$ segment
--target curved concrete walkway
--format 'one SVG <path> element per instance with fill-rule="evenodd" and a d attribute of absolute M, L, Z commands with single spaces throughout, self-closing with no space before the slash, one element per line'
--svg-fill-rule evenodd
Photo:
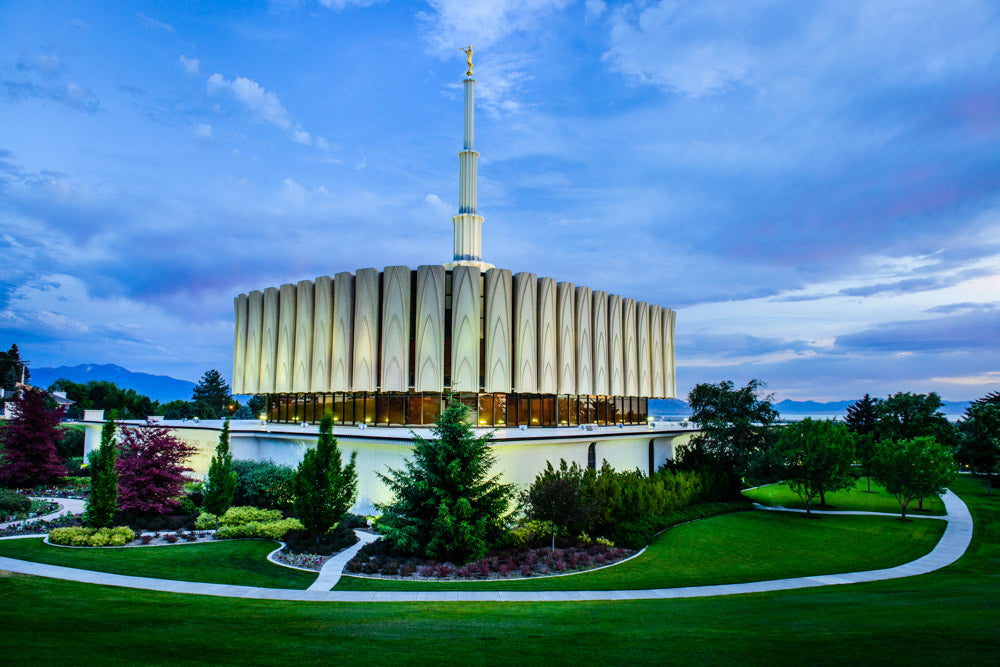
<path fill-rule="evenodd" d="M 480 591 L 370 592 L 278 589 L 178 581 L 103 573 L 0 557 L 0 569 L 12 572 L 72 581 L 166 592 L 196 594 L 237 598 L 296 601 L 344 602 L 551 602 L 689 598 L 789 590 L 822 586 L 869 582 L 907 577 L 931 572 L 955 562 L 967 549 L 973 534 L 973 521 L 965 503 L 949 489 L 943 497 L 948 516 L 948 523 L 941 539 L 931 552 L 919 559 L 896 567 L 870 571 L 735 584 L 658 589 L 603 591 L 542 591 L 536 592 Z"/>
<path fill-rule="evenodd" d="M 43 500 L 60 504 L 60 509 L 51 513 L 33 518 L 2 523 L 0 523 L 0 529 L 19 525 L 28 522 L 32 522 L 42 520 L 50 520 L 68 513 L 75 514 L 84 512 L 85 506 L 85 501 L 81 499 L 50 497 L 30 497 L 34 500 Z"/>

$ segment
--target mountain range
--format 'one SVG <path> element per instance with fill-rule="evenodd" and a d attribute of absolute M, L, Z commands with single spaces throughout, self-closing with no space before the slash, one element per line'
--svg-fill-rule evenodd
<path fill-rule="evenodd" d="M 133 389 L 140 394 L 161 402 L 176 400 L 190 400 L 195 383 L 163 375 L 157 375 L 132 371 L 113 364 L 83 364 L 75 366 L 62 366 L 54 368 L 30 368 L 30 383 L 35 386 L 46 388 L 58 379 L 66 379 L 72 382 L 83 384 L 92 381 L 109 381 L 124 389 Z"/>

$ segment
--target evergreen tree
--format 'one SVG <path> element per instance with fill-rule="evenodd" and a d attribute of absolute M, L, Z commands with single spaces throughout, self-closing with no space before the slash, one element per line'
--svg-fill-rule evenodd
<path fill-rule="evenodd" d="M 216 516 L 216 529 L 218 529 L 218 517 L 224 514 L 230 507 L 235 493 L 237 477 L 232 468 L 233 459 L 229 446 L 229 419 L 224 422 L 215 454 L 212 459 L 209 467 L 203 504 L 206 511 Z"/>
<path fill-rule="evenodd" d="M 196 404 L 195 411 L 201 418 L 217 419 L 224 415 L 230 400 L 230 387 L 220 372 L 214 369 L 205 372 L 198 384 L 193 388 L 192 401 Z"/>
<path fill-rule="evenodd" d="M 379 525 L 389 546 L 398 553 L 419 555 L 435 559 L 463 562 L 480 557 L 504 535 L 504 518 L 515 492 L 514 485 L 499 483 L 499 476 L 488 476 L 495 459 L 491 451 L 492 433 L 477 438 L 466 421 L 467 408 L 454 400 L 439 416 L 432 431 L 437 437 L 429 440 L 415 435 L 412 459 L 406 459 L 403 470 L 388 469 L 388 475 L 379 475 L 394 494 L 393 501 L 378 506 L 383 512 Z"/>
<path fill-rule="evenodd" d="M 356 452 L 351 455 L 350 461 L 345 467 L 335 438 L 332 434 L 333 418 L 328 412 L 321 421 L 317 446 L 307 451 L 293 478 L 294 502 L 294 512 L 307 530 L 319 542 L 322 536 L 339 521 L 355 502 L 357 491 Z"/>
<path fill-rule="evenodd" d="M 95 528 L 107 527 L 111 525 L 117 512 L 118 484 L 118 477 L 115 467 L 117 456 L 117 444 L 115 440 L 116 426 L 113 412 L 105 422 L 102 429 L 100 447 L 91 451 L 88 457 L 91 479 L 91 490 L 86 504 L 85 519 L 88 525 Z"/>
<path fill-rule="evenodd" d="M 12 344 L 10 348 L 6 353 L 0 351 L 0 387 L 8 392 L 12 392 L 16 389 L 16 384 L 22 381 L 22 371 L 25 384 L 30 383 L 30 372 L 27 368 L 24 361 L 21 360 L 19 350 L 16 344 Z"/>
<path fill-rule="evenodd" d="M 64 436 L 59 426 L 63 413 L 63 408 L 51 406 L 48 394 L 40 389 L 24 387 L 17 398 L 11 402 L 12 416 L 1 432 L 3 444 L 3 449 L 0 460 L 0 484 L 8 487 L 27 488 L 52 482 L 68 474 L 57 452 L 57 446 Z"/>

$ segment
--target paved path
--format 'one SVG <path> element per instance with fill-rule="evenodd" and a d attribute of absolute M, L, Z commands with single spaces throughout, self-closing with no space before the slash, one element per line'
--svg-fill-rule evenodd
<path fill-rule="evenodd" d="M 812 509 L 811 514 L 830 515 L 853 515 L 876 516 L 895 516 L 897 513 L 845 510 L 818 510 Z M 781 506 L 768 506 L 753 502 L 754 507 L 761 510 L 806 513 L 806 509 L 793 508 L 789 508 Z M 928 519 L 949 520 L 948 516 L 920 514 L 907 514 L 907 519 Z"/>
<path fill-rule="evenodd" d="M 0 529 L 17 525 L 26 522 L 31 522 L 41 520 L 50 520 L 67 513 L 71 513 L 75 514 L 84 512 L 85 501 L 81 499 L 50 497 L 31 497 L 35 500 L 43 500 L 60 504 L 60 509 L 52 513 L 29 519 L 0 523 Z"/>
<path fill-rule="evenodd" d="M 0 569 L 19 573 L 80 582 L 176 593 L 186 593 L 238 598 L 298 601 L 349 602 L 526 602 L 667 599 L 702 597 L 777 591 L 894 579 L 928 573 L 954 563 L 966 550 L 972 538 L 973 521 L 966 505 L 957 495 L 948 490 L 943 498 L 948 515 L 948 523 L 941 539 L 931 552 L 919 559 L 896 567 L 871 571 L 736 584 L 643 590 L 593 591 L 547 591 L 535 592 L 479 591 L 375 592 L 277 589 L 176 581 L 103 573 L 0 557 Z"/>
<path fill-rule="evenodd" d="M 364 546 L 379 539 L 379 535 L 360 531 L 354 531 L 360 541 L 324 563 L 316 580 L 307 590 L 312 591 L 330 591 L 338 582 L 346 565 L 357 553 Z"/>

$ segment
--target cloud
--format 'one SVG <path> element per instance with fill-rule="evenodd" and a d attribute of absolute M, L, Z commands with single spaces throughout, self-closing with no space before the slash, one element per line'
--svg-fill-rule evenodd
<path fill-rule="evenodd" d="M 197 124 L 194 129 L 195 136 L 199 139 L 204 140 L 209 140 L 213 138 L 213 130 L 211 125 L 202 123 L 203 124 Z"/>
<path fill-rule="evenodd" d="M 569 0 L 430 0 L 430 4 L 435 11 L 434 15 L 422 14 L 422 18 L 429 24 L 428 37 L 434 47 L 442 54 L 452 54 L 458 46 L 472 43 L 477 48 L 486 48 L 515 32 L 535 29 L 543 23 L 548 15 L 567 6 Z"/>
<path fill-rule="evenodd" d="M 179 61 L 181 64 L 189 74 L 198 74 L 200 67 L 200 59 L 196 58 L 188 58 L 183 55 L 179 55 Z"/>
<path fill-rule="evenodd" d="M 606 3 L 602 0 L 585 0 L 586 16 L 588 20 L 596 19 L 603 15 L 606 9 Z"/>
<path fill-rule="evenodd" d="M 385 0 L 319 0 L 319 4 L 320 4 L 329 9 L 336 11 L 341 11 L 349 6 L 366 7 L 385 2 Z"/>
<path fill-rule="evenodd" d="M 64 78 L 68 68 L 65 59 L 53 53 L 42 53 L 22 58 L 15 63 L 13 69 L 15 76 L 0 81 L 0 89 L 7 100 L 15 102 L 31 99 L 37 99 L 53 101 L 78 111 L 90 114 L 96 113 L 101 110 L 100 101 L 88 86 Z"/>
<path fill-rule="evenodd" d="M 141 20 L 151 27 L 160 30 L 171 33 L 175 32 L 173 26 L 165 22 L 147 15 L 139 11 L 138 15 Z"/>
<path fill-rule="evenodd" d="M 893 322 L 885 323 L 864 331 L 837 336 L 835 343 L 838 348 L 904 352 L 950 349 L 971 351 L 987 349 L 994 350 L 1000 337 L 1000 308 L 981 312 L 973 312 L 949 317 L 924 320 Z"/>

